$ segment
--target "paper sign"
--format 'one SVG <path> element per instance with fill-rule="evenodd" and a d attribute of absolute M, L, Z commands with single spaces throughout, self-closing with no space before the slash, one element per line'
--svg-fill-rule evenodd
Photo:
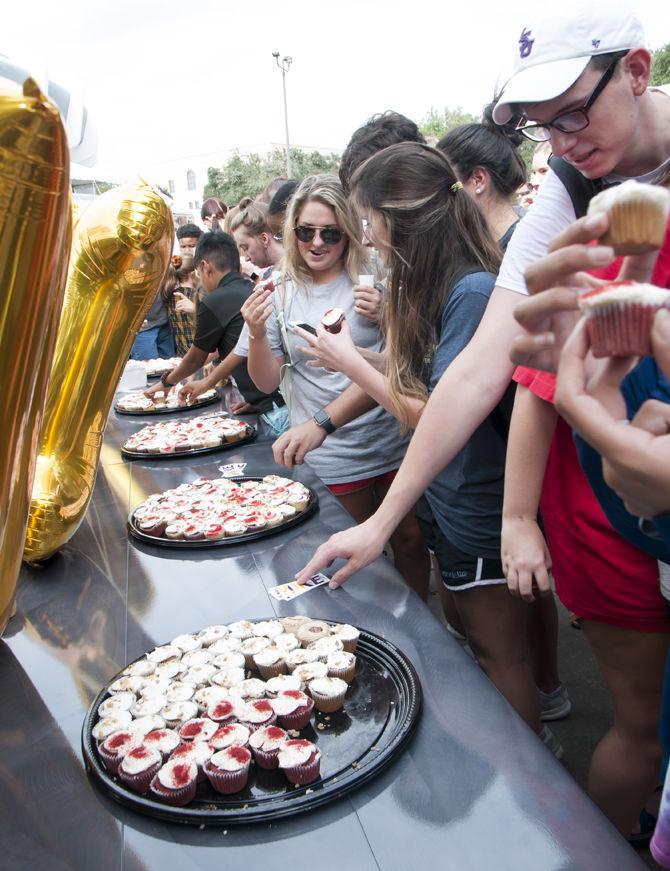
<path fill-rule="evenodd" d="M 267 592 L 279 601 L 290 601 L 294 598 L 325 584 L 329 583 L 330 579 L 320 572 L 313 576 L 304 584 L 299 584 L 295 581 L 290 582 L 270 588 Z"/>
<path fill-rule="evenodd" d="M 238 463 L 234 463 L 223 465 L 218 467 L 223 477 L 235 477 L 243 475 L 245 469 L 247 465 L 246 461 Z"/>

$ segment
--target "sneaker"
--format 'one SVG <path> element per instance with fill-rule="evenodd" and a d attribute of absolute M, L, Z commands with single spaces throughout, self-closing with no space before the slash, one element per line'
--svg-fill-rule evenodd
<path fill-rule="evenodd" d="M 564 750 L 560 742 L 549 728 L 548 726 L 544 726 L 539 734 L 539 737 L 548 749 L 552 752 L 556 759 L 561 760 L 564 754 Z"/>
<path fill-rule="evenodd" d="M 540 703 L 540 719 L 543 721 L 551 721 L 563 719 L 570 714 L 572 705 L 565 685 L 561 683 L 554 691 L 548 693 L 538 690 Z"/>

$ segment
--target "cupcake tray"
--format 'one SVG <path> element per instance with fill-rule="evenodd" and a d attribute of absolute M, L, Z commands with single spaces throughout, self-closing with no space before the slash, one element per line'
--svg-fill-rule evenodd
<path fill-rule="evenodd" d="M 148 411 L 132 411 L 119 408 L 117 403 L 114 404 L 114 411 L 118 414 L 122 415 L 142 417 L 169 414 L 188 411 L 207 406 L 220 401 L 221 397 L 217 390 L 216 396 L 200 401 L 171 408 L 160 408 Z"/>
<path fill-rule="evenodd" d="M 122 447 L 120 452 L 124 458 L 136 460 L 166 460 L 184 457 L 191 457 L 214 453 L 234 448 L 243 446 L 255 440 L 257 433 L 257 428 L 251 424 L 247 424 L 248 433 L 245 437 L 234 442 L 224 442 L 216 446 L 183 451 L 175 451 L 168 453 L 154 453 L 130 451 Z"/>
<path fill-rule="evenodd" d="M 242 544 L 262 539 L 287 530 L 303 522 L 315 514 L 318 509 L 318 497 L 314 490 L 307 488 L 310 492 L 309 502 L 305 510 L 284 523 L 239 536 L 233 536 L 215 540 L 198 540 L 190 541 L 169 539 L 165 537 L 154 536 L 141 532 L 134 522 L 134 510 L 130 513 L 127 523 L 128 532 L 134 538 L 146 544 L 170 548 L 191 549 L 198 549 Z M 243 477 L 237 476 L 229 478 L 231 481 L 240 483 L 249 480 L 262 480 L 262 476 L 258 477 L 248 476 Z"/>
<path fill-rule="evenodd" d="M 206 782 L 199 784 L 196 797 L 187 807 L 173 807 L 152 798 L 134 793 L 104 767 L 97 753 L 96 742 L 91 733 L 99 706 L 108 695 L 106 687 L 98 694 L 87 713 L 82 730 L 82 749 L 86 768 L 90 776 L 103 791 L 118 803 L 145 815 L 172 822 L 197 825 L 230 825 L 268 822 L 312 810 L 337 800 L 371 780 L 391 764 L 404 751 L 419 720 L 422 703 L 422 691 L 418 676 L 408 657 L 393 644 L 371 632 L 361 631 L 357 649 L 357 674 L 347 693 L 343 710 L 327 715 L 319 712 L 299 735 L 316 743 L 321 751 L 321 778 L 307 786 L 295 787 L 288 784 L 282 773 L 277 771 L 263 771 L 253 764 L 248 786 L 235 796 L 221 796 Z"/>

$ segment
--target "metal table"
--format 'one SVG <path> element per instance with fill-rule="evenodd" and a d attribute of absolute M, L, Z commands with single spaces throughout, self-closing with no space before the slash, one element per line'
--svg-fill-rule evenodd
<path fill-rule="evenodd" d="M 424 604 L 405 585 L 388 561 L 380 559 L 338 592 L 320 588 L 286 604 L 269 598 L 267 588 L 291 578 L 328 534 L 350 525 L 350 518 L 305 465 L 294 476 L 319 491 L 321 513 L 302 525 L 259 542 L 197 553 L 167 550 L 128 541 L 125 527 L 128 511 L 147 495 L 201 474 L 216 475 L 219 464 L 246 461 L 248 475 L 276 472 L 267 436 L 239 449 L 199 458 L 127 463 L 118 452 L 125 438 L 147 421 L 111 414 L 94 495 L 86 520 L 69 545 L 43 569 L 23 567 L 16 611 L 0 645 L 0 868 L 178 871 L 227 868 L 269 871 L 311 867 L 357 871 L 396 871 L 432 867 L 462 871 L 552 871 L 645 868 L 643 863 L 504 700 Z M 370 784 L 327 807 L 271 825 L 200 829 L 155 821 L 118 806 L 89 782 L 80 757 L 80 731 L 85 712 L 96 693 L 122 666 L 156 644 L 216 622 L 283 616 L 294 613 L 353 623 L 390 639 L 411 657 L 423 684 L 424 708 L 419 728 L 404 755 Z"/>

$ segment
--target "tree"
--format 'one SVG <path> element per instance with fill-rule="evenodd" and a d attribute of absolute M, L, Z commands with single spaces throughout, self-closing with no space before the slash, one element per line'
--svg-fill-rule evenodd
<path fill-rule="evenodd" d="M 670 83 L 670 42 L 651 54 L 652 56 L 650 85 L 664 85 Z"/>
<path fill-rule="evenodd" d="M 461 106 L 457 106 L 454 110 L 445 106 L 441 111 L 431 107 L 427 115 L 420 121 L 418 126 L 425 137 L 433 137 L 439 140 L 447 132 L 454 127 L 462 124 L 476 122 L 478 119 L 474 116 L 464 111 Z"/>
<path fill-rule="evenodd" d="M 236 153 L 222 168 L 212 167 L 208 168 L 208 180 L 204 190 L 204 198 L 215 196 L 220 198 L 229 205 L 235 205 L 243 196 L 256 197 L 272 179 L 286 175 L 286 156 L 284 150 L 277 148 L 265 155 L 253 154 L 242 156 Z M 309 175 L 338 171 L 340 157 L 333 153 L 325 155 L 317 151 L 308 152 L 295 148 L 291 152 L 292 176 L 299 181 Z"/>

